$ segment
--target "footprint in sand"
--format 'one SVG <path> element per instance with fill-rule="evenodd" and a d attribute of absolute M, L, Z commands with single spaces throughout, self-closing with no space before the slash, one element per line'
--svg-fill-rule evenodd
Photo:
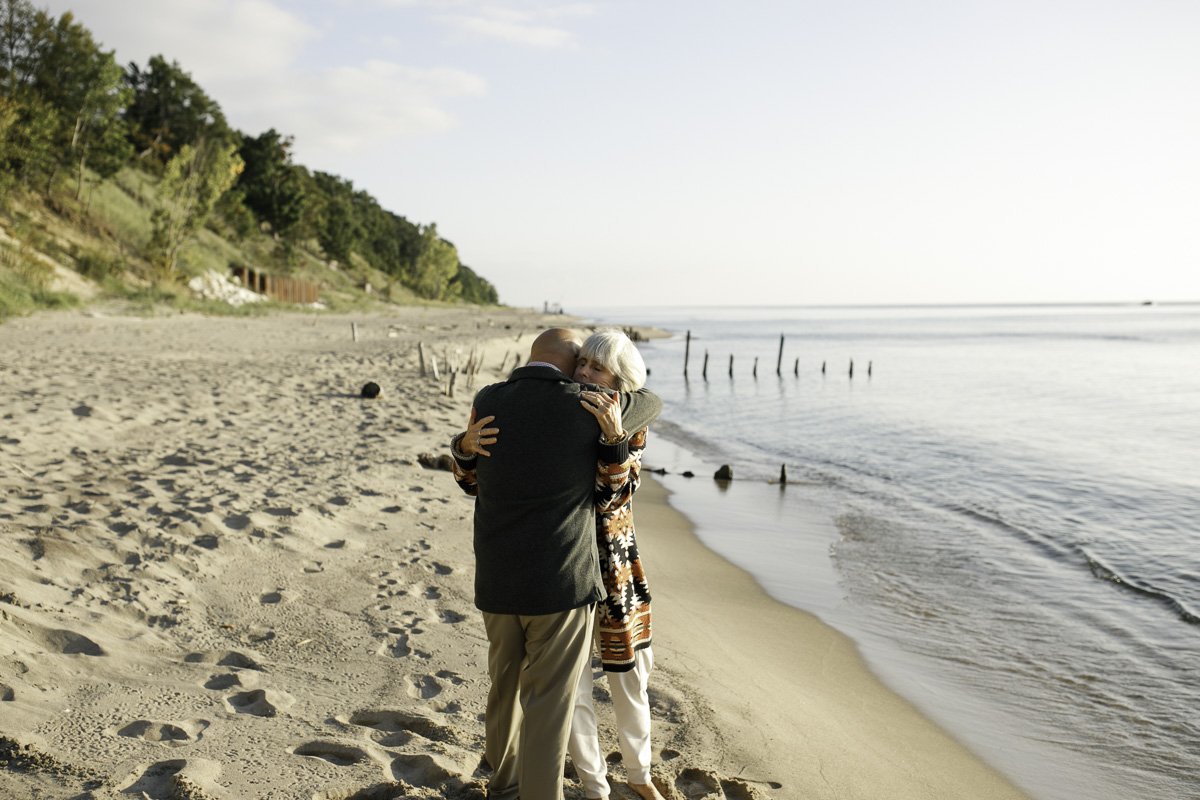
<path fill-rule="evenodd" d="M 281 588 L 276 590 L 263 593 L 259 598 L 259 602 L 264 605 L 270 605 L 282 603 L 289 599 L 289 594 Z"/>
<path fill-rule="evenodd" d="M 284 711 L 295 703 L 295 699 L 287 693 L 279 691 L 257 689 L 235 694 L 226 698 L 227 705 L 235 712 L 270 718 L 276 716 L 280 711 Z"/>
<path fill-rule="evenodd" d="M 680 724 L 686 721 L 686 714 L 681 701 L 679 697 L 673 693 L 656 687 L 651 687 L 648 691 L 648 698 L 652 717 L 673 723 Z"/>
<path fill-rule="evenodd" d="M 274 639 L 276 635 L 274 629 L 262 625 L 252 624 L 241 638 L 250 643 L 260 643 Z"/>
<path fill-rule="evenodd" d="M 170 746 L 181 746 L 200 740 L 203 731 L 211 724 L 206 720 L 198 719 L 177 723 L 157 722 L 149 720 L 137 720 L 126 725 L 116 732 L 120 737 L 137 738 Z"/>
<path fill-rule="evenodd" d="M 206 653 L 202 652 L 190 653 L 183 658 L 186 663 L 194 663 L 207 664 L 259 671 L 265 671 L 264 667 L 248 655 L 237 651 L 221 651 Z"/>
<path fill-rule="evenodd" d="M 471 768 L 442 753 L 423 753 L 419 754 L 401 754 L 396 756 L 391 765 L 391 772 L 395 779 L 414 786 L 428 788 L 438 788 L 451 781 L 459 781 L 472 772 Z"/>
<path fill-rule="evenodd" d="M 696 768 L 686 768 L 679 773 L 674 782 L 674 786 L 678 793 L 688 800 L 697 800 L 715 795 L 718 799 L 723 797 L 720 778 L 712 772 Z"/>
<path fill-rule="evenodd" d="M 94 657 L 101 657 L 107 655 L 106 651 L 96 643 L 84 635 L 66 629 L 46 630 L 40 638 L 45 646 L 49 649 L 67 655 L 84 655 Z"/>
<path fill-rule="evenodd" d="M 412 655 L 414 651 L 409 645 L 409 635 L 396 628 L 390 628 L 389 633 L 394 633 L 394 638 L 387 640 L 382 644 L 377 652 L 380 655 L 388 655 L 394 658 L 406 658 Z"/>
<path fill-rule="evenodd" d="M 762 796 L 745 782 L 737 779 L 721 779 L 721 787 L 727 800 L 752 800 Z"/>
<path fill-rule="evenodd" d="M 292 752 L 296 755 L 321 759 L 337 766 L 352 766 L 369 760 L 369 755 L 363 750 L 354 746 L 334 742 L 314 741 L 297 746 Z"/>
<path fill-rule="evenodd" d="M 245 685 L 238 674 L 231 673 L 227 674 L 215 674 L 202 684 L 204 689 L 215 690 L 223 690 L 235 687 L 240 687 Z"/>
<path fill-rule="evenodd" d="M 415 699 L 431 699 L 442 693 L 443 689 L 441 682 L 431 675 L 424 675 L 420 676 L 411 676 L 406 679 L 407 687 L 406 691 L 409 696 Z"/>
<path fill-rule="evenodd" d="M 452 729 L 424 715 L 398 710 L 368 710 L 356 712 L 349 719 L 349 724 L 373 730 L 371 738 L 383 747 L 395 747 L 407 744 L 415 739 L 453 744 L 457 742 L 457 737 Z"/>
<path fill-rule="evenodd" d="M 455 611 L 446 609 L 438 610 L 438 615 L 441 622 L 448 624 L 457 624 L 466 620 L 468 616 Z"/>
<path fill-rule="evenodd" d="M 215 779 L 219 775 L 221 767 L 219 763 L 203 759 L 192 760 L 177 759 L 158 762 L 139 770 L 118 788 L 122 796 L 129 795 L 146 798 L 208 797 L 222 791 Z"/>
<path fill-rule="evenodd" d="M 219 546 L 219 540 L 217 536 L 211 534 L 207 534 L 196 538 L 194 542 L 195 545 L 204 549 L 211 550 L 216 550 Z"/>
<path fill-rule="evenodd" d="M 247 529 L 251 524 L 251 519 L 246 514 L 231 514 L 224 519 L 225 526 L 236 531 L 241 531 Z"/>

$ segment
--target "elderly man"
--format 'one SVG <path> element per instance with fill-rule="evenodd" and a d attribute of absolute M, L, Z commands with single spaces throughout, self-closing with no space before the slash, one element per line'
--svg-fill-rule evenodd
<path fill-rule="evenodd" d="M 488 796 L 494 800 L 563 800 L 562 773 L 570 727 L 574 689 L 590 655 L 595 604 L 604 598 L 596 547 L 594 495 L 599 429 L 595 418 L 580 407 L 580 385 L 571 378 L 581 342 L 576 333 L 565 329 L 549 329 L 534 339 L 528 364 L 513 371 L 507 381 L 485 387 L 476 394 L 468 430 L 452 439 L 456 479 L 468 494 L 474 494 L 475 601 L 483 616 L 489 643 L 488 669 L 491 682 L 486 711 L 486 757 L 493 770 Z M 642 390 L 621 396 L 622 416 L 629 431 L 647 426 L 661 411 L 661 400 Z"/>

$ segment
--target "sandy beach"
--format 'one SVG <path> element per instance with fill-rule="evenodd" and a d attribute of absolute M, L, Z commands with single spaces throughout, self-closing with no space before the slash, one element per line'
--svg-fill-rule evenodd
<path fill-rule="evenodd" d="M 462 374 L 448 397 L 445 361 L 465 363 L 473 347 L 484 357 L 473 388 L 498 380 L 550 318 L 505 309 L 409 309 L 387 316 L 288 315 L 219 319 L 188 315 L 141 318 L 100 311 L 39 314 L 0 327 L 0 798 L 301 798 L 311 800 L 484 797 L 487 773 L 481 770 L 487 639 L 472 601 L 471 502 L 427 455 L 440 456 L 465 421 L 473 391 Z M 655 781 L 668 797 L 702 800 L 761 798 L 896 800 L 1004 800 L 1026 796 L 873 677 L 850 641 L 814 617 L 769 599 L 749 575 L 705 549 L 656 483 L 646 482 L 635 503 L 641 544 L 655 597 Z M 603 680 L 596 683 L 604 747 L 616 751 Z M 418 342 L 442 364 L 441 378 L 420 376 Z M 631 798 L 618 760 L 611 768 L 616 798 Z M 568 765 L 567 799 L 584 797 Z M 368 380 L 382 387 L 375 400 L 358 396 Z"/>

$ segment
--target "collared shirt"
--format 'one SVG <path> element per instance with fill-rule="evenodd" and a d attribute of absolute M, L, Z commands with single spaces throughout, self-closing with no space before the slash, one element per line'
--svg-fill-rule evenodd
<path fill-rule="evenodd" d="M 546 362 L 532 361 L 523 366 L 532 366 L 549 367 L 554 369 L 560 372 L 564 372 L 560 368 L 553 364 Z M 565 372 L 562 374 L 566 374 Z"/>

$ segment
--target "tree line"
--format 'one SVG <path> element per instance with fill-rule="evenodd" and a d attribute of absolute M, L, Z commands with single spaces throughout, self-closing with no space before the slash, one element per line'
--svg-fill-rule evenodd
<path fill-rule="evenodd" d="M 356 257 L 425 298 L 492 304 L 499 302 L 494 286 L 461 262 L 453 244 L 440 236 L 434 223 L 419 225 L 382 207 L 375 198 L 346 179 L 294 163 L 291 137 L 272 129 L 253 137 L 231 128 L 220 107 L 177 62 L 153 55 L 144 67 L 132 63 L 123 68 L 68 11 L 56 19 L 25 0 L 0 0 L 0 197 L 17 186 L 49 195 L 56 182 L 68 181 L 78 199 L 90 180 L 109 178 L 129 165 L 159 177 L 160 204 L 153 213 L 149 258 L 166 275 L 175 275 L 180 248 L 202 227 L 218 217 L 226 230 L 243 237 L 259 229 L 270 233 L 283 251 L 315 243 L 326 258 L 348 264 Z"/>

